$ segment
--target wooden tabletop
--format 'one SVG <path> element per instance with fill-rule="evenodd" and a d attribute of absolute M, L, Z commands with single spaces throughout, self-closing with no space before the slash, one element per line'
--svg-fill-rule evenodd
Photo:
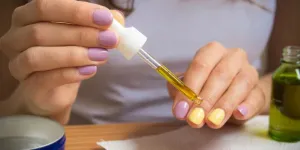
<path fill-rule="evenodd" d="M 100 125 L 91 125 L 69 126 L 65 127 L 67 139 L 66 146 L 66 150 L 104 150 L 101 148 L 95 143 L 101 140 L 122 140 L 130 138 L 138 137 L 162 133 L 176 129 L 184 125 L 183 123 L 173 122 L 168 123 L 132 123 L 122 124 Z"/>

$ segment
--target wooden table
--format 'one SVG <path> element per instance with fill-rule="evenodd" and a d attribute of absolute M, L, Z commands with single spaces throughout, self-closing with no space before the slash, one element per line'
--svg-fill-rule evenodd
<path fill-rule="evenodd" d="M 176 129 L 183 126 L 183 123 L 173 122 L 168 123 L 131 123 L 123 124 L 101 125 L 91 125 L 69 126 L 65 126 L 67 139 L 66 146 L 66 150 L 102 150 L 104 149 L 95 144 L 102 139 L 105 140 L 122 140 L 130 138 L 139 137 L 147 135 L 150 135 L 162 133 Z"/>

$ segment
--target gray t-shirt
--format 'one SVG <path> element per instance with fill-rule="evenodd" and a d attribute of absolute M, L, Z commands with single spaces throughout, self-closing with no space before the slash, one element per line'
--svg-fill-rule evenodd
<path fill-rule="evenodd" d="M 126 26 L 134 26 L 149 38 L 144 48 L 158 60 L 174 72 L 184 72 L 198 49 L 207 43 L 213 41 L 219 41 L 227 47 L 239 47 L 244 48 L 247 52 L 249 57 L 249 61 L 258 69 L 260 73 L 264 72 L 265 48 L 272 29 L 276 0 L 257 0 L 257 2 L 274 11 L 269 12 L 262 9 L 243 0 L 238 1 L 222 0 L 136 0 L 135 5 L 135 11 L 126 19 Z M 83 82 L 80 88 L 78 96 L 73 108 L 73 114 L 71 118 L 71 122 L 82 123 L 102 123 L 155 121 L 156 122 L 174 120 L 171 109 L 173 101 L 169 98 L 166 86 L 166 81 L 162 78 L 149 66 L 145 63 L 137 56 L 132 60 L 128 61 L 116 50 L 111 50 L 108 63 L 102 66 L 99 66 L 97 75 L 91 79 Z M 77 120 L 80 118 L 86 118 L 83 120 Z"/>

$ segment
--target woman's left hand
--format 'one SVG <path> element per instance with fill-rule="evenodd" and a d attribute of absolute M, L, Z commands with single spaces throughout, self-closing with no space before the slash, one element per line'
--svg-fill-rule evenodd
<path fill-rule="evenodd" d="M 259 78 L 257 70 L 248 62 L 247 55 L 245 51 L 239 48 L 228 49 L 216 42 L 212 42 L 201 48 L 196 54 L 184 75 L 183 82 L 204 100 L 200 105 L 198 105 L 189 100 L 171 85 L 168 84 L 169 93 L 172 99 L 174 99 L 173 110 L 173 114 L 180 120 L 186 120 L 189 124 L 191 126 L 195 128 L 199 128 L 206 124 L 210 127 L 216 129 L 221 128 L 229 119 L 242 120 L 240 121 L 247 120 L 260 113 L 266 105 L 265 97 L 263 92 L 258 85 Z"/>

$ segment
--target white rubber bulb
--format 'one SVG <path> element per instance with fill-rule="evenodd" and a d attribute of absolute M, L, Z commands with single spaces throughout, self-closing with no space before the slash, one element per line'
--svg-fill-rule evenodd
<path fill-rule="evenodd" d="M 136 55 L 146 42 L 147 41 L 147 37 L 137 30 L 136 28 L 132 27 L 127 28 L 121 25 L 118 21 L 114 20 L 113 21 L 110 28 L 110 30 L 111 30 L 118 34 L 119 38 L 119 42 L 116 48 L 118 50 L 119 50 L 126 59 L 129 60 L 135 55 Z"/>

